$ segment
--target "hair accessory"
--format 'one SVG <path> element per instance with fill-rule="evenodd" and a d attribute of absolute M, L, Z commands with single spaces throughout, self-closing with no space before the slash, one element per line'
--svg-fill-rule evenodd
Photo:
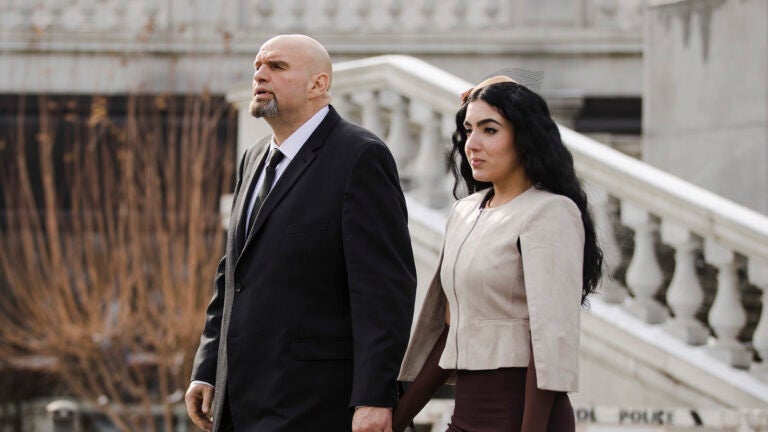
<path fill-rule="evenodd" d="M 518 68 L 506 68 L 495 72 L 491 75 L 503 75 L 509 77 L 519 84 L 524 86 L 534 92 L 539 93 L 543 79 L 544 73 L 543 71 L 535 71 Z"/>
<path fill-rule="evenodd" d="M 474 87 L 471 88 L 462 93 L 461 98 L 462 103 L 465 103 L 469 97 L 475 90 L 479 90 L 490 85 L 503 82 L 509 82 L 518 83 L 513 79 L 503 75 L 497 75 L 485 79 Z"/>
<path fill-rule="evenodd" d="M 504 82 L 513 82 L 523 86 L 535 92 L 539 91 L 543 77 L 543 71 L 533 71 L 517 68 L 506 68 L 493 73 L 474 87 L 467 90 L 461 94 L 461 104 L 465 103 L 473 92 L 493 84 Z"/>

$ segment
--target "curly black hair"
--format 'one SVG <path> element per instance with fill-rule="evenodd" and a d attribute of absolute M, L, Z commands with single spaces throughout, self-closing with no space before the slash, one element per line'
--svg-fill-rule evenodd
<path fill-rule="evenodd" d="M 467 138 L 464 125 L 468 104 L 479 99 L 493 107 L 513 125 L 515 150 L 523 164 L 526 175 L 537 189 L 565 196 L 573 201 L 580 211 L 585 233 L 583 271 L 582 304 L 586 304 L 587 296 L 596 290 L 602 275 L 603 252 L 598 244 L 593 221 L 588 206 L 587 197 L 575 172 L 572 155 L 562 142 L 558 128 L 551 116 L 548 106 L 541 96 L 522 85 L 512 82 L 501 82 L 474 90 L 456 113 L 456 128 L 452 137 L 453 146 L 450 155 L 450 167 L 455 179 L 453 194 L 458 200 L 460 187 L 464 185 L 469 194 L 491 187 L 490 183 L 475 180 L 464 149 Z"/>

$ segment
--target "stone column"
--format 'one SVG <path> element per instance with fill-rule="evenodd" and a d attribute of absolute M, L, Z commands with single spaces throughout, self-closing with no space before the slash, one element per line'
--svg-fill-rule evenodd
<path fill-rule="evenodd" d="M 768 2 L 761 0 L 650 0 L 645 31 L 644 54 L 643 127 L 644 132 L 643 157 L 649 163 L 757 211 L 768 212 L 768 136 Z"/>

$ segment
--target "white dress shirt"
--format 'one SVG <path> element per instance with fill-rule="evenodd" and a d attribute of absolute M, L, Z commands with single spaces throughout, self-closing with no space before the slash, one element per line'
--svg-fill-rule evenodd
<path fill-rule="evenodd" d="M 287 167 L 325 117 L 329 111 L 328 106 L 324 106 L 307 121 L 287 138 L 282 144 L 278 145 L 275 141 L 274 134 L 270 143 L 270 152 L 274 149 L 279 149 L 285 157 L 276 167 L 274 182 L 270 186 L 270 190 L 278 180 Z M 249 201 L 245 228 L 247 232 L 254 205 L 257 198 L 258 193 L 253 193 Z M 264 180 L 266 170 L 262 170 L 252 191 L 259 191 Z"/>

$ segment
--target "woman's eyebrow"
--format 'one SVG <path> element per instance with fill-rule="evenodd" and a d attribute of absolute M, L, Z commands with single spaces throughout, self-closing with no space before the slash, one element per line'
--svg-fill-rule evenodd
<path fill-rule="evenodd" d="M 490 118 L 486 118 L 481 120 L 477 122 L 476 126 L 481 126 L 488 123 L 494 123 L 500 126 L 502 126 L 502 124 L 498 121 L 494 119 Z M 472 124 L 465 120 L 464 125 L 467 126 L 472 126 L 470 125 Z"/>

